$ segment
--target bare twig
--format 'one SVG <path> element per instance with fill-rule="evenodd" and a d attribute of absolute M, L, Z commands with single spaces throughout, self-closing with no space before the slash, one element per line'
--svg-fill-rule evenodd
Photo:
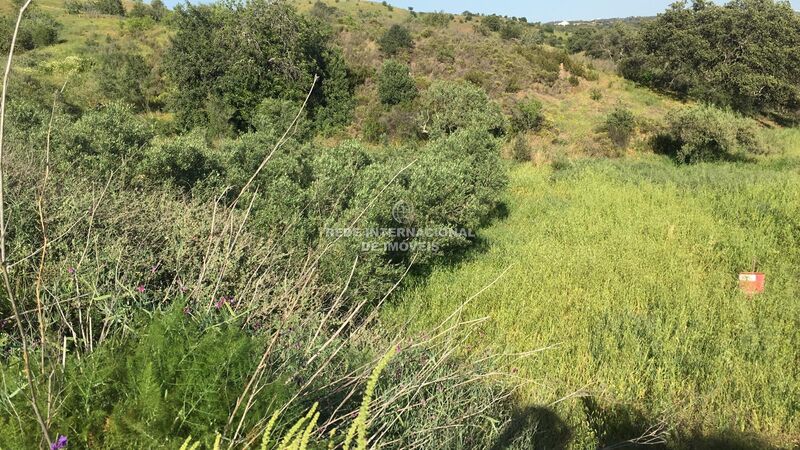
<path fill-rule="evenodd" d="M 12 310 L 21 341 L 24 370 L 29 386 L 31 405 L 37 420 L 42 430 L 43 436 L 47 444 L 51 443 L 47 426 L 40 413 L 37 402 L 36 390 L 30 364 L 29 352 L 24 328 L 18 311 L 17 302 L 11 284 L 7 265 L 6 244 L 6 237 L 7 233 L 5 217 L 4 176 L 4 134 L 7 92 L 14 51 L 21 21 L 26 10 L 30 5 L 32 0 L 28 0 L 20 7 L 14 30 L 3 78 L 2 93 L 0 97 L 0 265 L 3 281 Z"/>

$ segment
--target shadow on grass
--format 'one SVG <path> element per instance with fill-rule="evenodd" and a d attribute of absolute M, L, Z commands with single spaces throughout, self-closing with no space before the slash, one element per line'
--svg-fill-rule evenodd
<path fill-rule="evenodd" d="M 455 268 L 474 260 L 489 250 L 491 246 L 488 240 L 481 235 L 482 231 L 496 222 L 504 220 L 508 217 L 509 213 L 508 206 L 504 203 L 500 203 L 486 220 L 481 224 L 479 229 L 473 231 L 475 235 L 471 240 L 469 246 L 453 251 L 448 251 L 443 255 L 438 257 L 430 264 L 417 265 L 412 269 L 411 274 L 419 280 L 427 280 L 434 269 L 444 267 Z M 407 286 L 401 285 L 397 292 L 402 291 Z M 395 298 L 400 297 L 396 295 Z"/>
<path fill-rule="evenodd" d="M 589 442 L 595 441 L 593 448 L 600 450 L 624 449 L 673 450 L 777 450 L 782 449 L 754 435 L 728 430 L 723 430 L 711 435 L 674 427 L 658 419 L 649 418 L 636 409 L 623 405 L 602 405 L 593 398 L 585 397 L 580 401 L 592 436 Z M 511 420 L 488 450 L 564 450 L 574 445 L 573 438 L 586 444 L 587 442 L 577 437 L 562 417 L 552 409 L 544 406 L 530 406 L 514 410 Z"/>
<path fill-rule="evenodd" d="M 510 422 L 489 450 L 521 449 L 522 448 L 534 450 L 559 450 L 566 449 L 573 435 L 565 423 L 552 409 L 545 407 L 530 406 L 514 411 Z"/>
<path fill-rule="evenodd" d="M 658 419 L 649 418 L 636 409 L 622 405 L 602 406 L 592 397 L 582 398 L 583 407 L 590 426 L 597 438 L 597 448 L 605 450 L 618 449 L 648 449 L 655 450 L 664 449 L 687 450 L 778 450 L 779 448 L 754 435 L 730 430 L 723 431 L 710 435 L 671 426 L 665 422 Z"/>

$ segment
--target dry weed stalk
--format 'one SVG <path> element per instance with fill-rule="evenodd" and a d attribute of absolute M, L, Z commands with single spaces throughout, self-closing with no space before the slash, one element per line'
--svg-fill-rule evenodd
<path fill-rule="evenodd" d="M 13 34 L 3 78 L 2 93 L 0 97 L 0 268 L 5 288 L 12 310 L 15 324 L 20 335 L 21 347 L 25 374 L 29 388 L 30 402 L 38 423 L 42 431 L 44 440 L 47 444 L 51 442 L 47 425 L 39 410 L 36 389 L 34 385 L 34 379 L 31 368 L 29 350 L 24 328 L 18 307 L 18 303 L 11 285 L 6 248 L 7 226 L 5 214 L 4 141 L 6 105 L 8 82 L 12 65 L 13 56 L 20 25 L 25 12 L 33 0 L 28 0 L 20 7 Z"/>

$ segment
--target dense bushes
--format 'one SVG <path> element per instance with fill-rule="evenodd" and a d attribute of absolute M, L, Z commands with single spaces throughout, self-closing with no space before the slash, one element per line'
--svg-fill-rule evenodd
<path fill-rule="evenodd" d="M 481 25 L 490 31 L 495 32 L 500 31 L 503 25 L 503 19 L 496 15 L 492 14 L 493 15 L 487 15 L 482 17 L 481 21 Z"/>
<path fill-rule="evenodd" d="M 148 182 L 172 181 L 183 188 L 190 188 L 199 182 L 207 179 L 213 175 L 223 173 L 223 162 L 220 155 L 208 147 L 202 132 L 195 132 L 176 137 L 156 138 L 146 149 L 142 158 L 141 173 L 146 177 Z"/>
<path fill-rule="evenodd" d="M 123 5 L 121 0 L 93 0 L 89 3 L 93 8 L 93 9 L 102 14 L 125 16 L 125 9 Z"/>
<path fill-rule="evenodd" d="M 160 93 L 163 88 L 159 77 L 141 54 L 132 49 L 124 48 L 114 45 L 109 45 L 100 53 L 96 67 L 97 80 L 102 91 L 110 98 L 122 101 L 134 106 L 140 111 L 150 110 L 153 106 L 158 106 Z"/>
<path fill-rule="evenodd" d="M 721 7 L 709 1 L 698 1 L 689 6 L 684 2 L 675 4 L 655 20 L 644 25 L 620 66 L 622 73 L 629 78 L 656 88 L 682 95 L 701 99 L 745 113 L 767 113 L 789 118 L 797 118 L 800 110 L 800 88 L 796 82 L 800 77 L 800 62 L 795 51 L 800 45 L 800 19 L 789 3 L 770 0 L 734 0 Z"/>
<path fill-rule="evenodd" d="M 506 21 L 503 25 L 500 30 L 500 37 L 505 40 L 519 39 L 522 35 L 523 30 L 523 26 L 515 22 L 510 21 Z"/>
<path fill-rule="evenodd" d="M 661 149 L 673 153 L 678 161 L 689 163 L 737 158 L 747 154 L 763 152 L 762 145 L 759 140 L 753 122 L 726 111 L 720 110 L 711 106 L 695 106 L 673 113 L 668 118 L 668 129 L 660 138 Z"/>
<path fill-rule="evenodd" d="M 341 261 L 359 261 L 349 288 L 361 298 L 378 298 L 401 276 L 412 259 L 419 270 L 438 257 L 453 255 L 472 244 L 473 237 L 462 230 L 478 230 L 494 213 L 507 180 L 506 172 L 500 157 L 496 140 L 487 131 L 474 129 L 458 130 L 451 135 L 434 141 L 415 152 L 413 161 L 399 156 L 369 158 L 359 145 L 352 144 L 324 150 L 315 161 L 314 182 L 311 189 L 313 205 L 329 205 L 311 209 L 322 211 L 319 219 L 326 227 L 341 228 L 351 227 L 353 220 L 360 217 L 355 226 L 359 229 L 388 229 L 437 230 L 434 236 L 378 234 L 374 236 L 342 238 L 323 236 L 322 243 L 333 242 L 333 246 L 321 262 L 323 278 L 329 282 L 350 278 L 350 267 Z M 397 216 L 397 204 L 407 213 L 401 217 Z M 334 201 L 318 195 L 326 192 L 333 196 Z"/>
<path fill-rule="evenodd" d="M 300 102 L 307 96 L 315 75 L 320 77 L 308 102 L 309 117 L 327 127 L 348 121 L 352 104 L 352 87 L 347 78 L 347 70 L 340 52 L 329 45 L 328 36 L 317 26 L 298 14 L 286 3 L 259 0 L 241 5 L 182 5 L 175 10 L 175 32 L 165 58 L 165 69 L 171 81 L 180 88 L 175 91 L 172 106 L 182 127 L 189 128 L 207 125 L 215 111 L 229 111 L 216 117 L 238 131 L 247 130 L 251 125 L 253 109 L 266 98 L 278 98 Z M 209 107 L 211 100 L 216 103 L 212 112 Z"/>
<path fill-rule="evenodd" d="M 411 101 L 417 96 L 417 88 L 415 83 L 409 74 L 409 70 L 408 66 L 394 60 L 387 60 L 383 65 L 378 80 L 378 94 L 381 102 L 388 105 L 392 105 Z"/>
<path fill-rule="evenodd" d="M 167 8 L 161 0 L 151 0 L 149 4 L 145 4 L 142 0 L 135 0 L 128 16 L 134 18 L 150 18 L 157 22 L 161 21 L 165 17 L 168 12 Z"/>
<path fill-rule="evenodd" d="M 275 145 L 273 118 L 294 107 L 290 101 L 268 100 L 256 108 L 260 130 L 208 146 L 200 129 L 182 137 L 153 137 L 150 127 L 127 107 L 115 104 L 86 114 L 57 135 L 53 181 L 47 185 L 48 231 L 61 238 L 48 248 L 45 289 L 48 305 L 64 306 L 63 317 L 51 309 L 46 353 L 54 377 L 37 377 L 40 393 L 53 385 L 58 391 L 52 410 L 51 432 L 67 435 L 74 447 L 101 448 L 177 446 L 188 434 L 209 443 L 217 430 L 229 438 L 234 430 L 226 428 L 228 418 L 274 331 L 277 341 L 243 427 L 247 433 L 262 433 L 263 420 L 286 399 L 302 392 L 279 425 L 281 429 L 316 400 L 325 420 L 357 409 L 354 377 L 388 342 L 361 329 L 352 341 L 330 335 L 340 325 L 339 309 L 362 302 L 373 305 L 401 278 L 408 263 L 417 267 L 471 245 L 473 237 L 456 232 L 459 227 L 477 228 L 492 216 L 506 182 L 495 139 L 485 131 L 462 129 L 413 153 L 371 154 L 352 141 L 332 148 L 304 146 L 290 139 L 273 155 L 237 211 L 226 207 Z M 374 419 L 375 428 L 403 447 L 428 446 L 446 438 L 440 449 L 490 445 L 507 419 L 504 388 L 476 375 L 475 368 L 420 345 L 402 352 L 377 393 L 383 415 Z M 2 350 L 10 355 L 0 369 L 4 378 L 0 408 L 0 446 L 12 448 L 36 447 L 41 437 L 24 395 L 9 395 L 25 387 L 14 337 L 3 330 Z M 362 239 L 347 237 L 335 242 L 324 230 L 330 226 L 439 228 L 455 231 L 447 236 L 383 238 L 386 243 L 420 242 L 425 248 L 409 251 L 386 246 L 364 251 Z M 14 259 L 35 249 L 40 239 L 34 208 L 21 208 L 12 224 Z M 9 196 L 21 204 L 33 204 L 42 179 L 25 164 L 17 170 Z M 48 113 L 23 104 L 13 120 L 35 129 L 47 124 Z M 112 177 L 106 196 L 99 192 L 110 170 L 125 174 L 134 169 L 147 176 L 145 190 L 124 176 Z M 24 308 L 33 308 L 33 275 L 29 270 L 14 275 L 24 294 Z M 67 343 L 65 370 L 54 362 L 71 325 L 80 337 Z M 418 211 L 399 224 L 393 210 L 399 200 Z M 325 327 L 316 322 L 335 297 L 341 300 Z M 197 190 L 196 186 L 221 177 L 218 190 Z M 352 312 L 360 322 L 371 307 Z M 284 311 L 287 305 L 300 305 L 304 311 Z M 404 408 L 409 402 L 422 402 L 416 409 Z M 442 431 L 439 427 L 457 422 L 461 425 Z M 217 197 L 230 185 L 229 196 Z M 238 318 L 226 316 L 229 306 Z M 308 269 L 314 276 L 300 277 Z"/>
<path fill-rule="evenodd" d="M 390 28 L 386 30 L 379 40 L 378 42 L 382 52 L 387 55 L 393 56 L 401 51 L 413 49 L 414 43 L 410 31 L 405 27 L 394 23 Z"/>
<path fill-rule="evenodd" d="M 87 113 L 74 123 L 61 132 L 58 162 L 66 167 L 77 167 L 85 170 L 86 177 L 103 179 L 112 171 L 118 174 L 125 171 L 153 137 L 153 130 L 145 120 L 135 114 L 130 107 L 119 103 L 113 103 L 105 107 Z"/>
<path fill-rule="evenodd" d="M 621 23 L 617 23 L 612 26 L 602 26 L 598 27 L 594 26 L 577 28 L 569 37 L 567 41 L 567 49 L 573 53 L 584 52 L 588 55 L 594 58 L 603 58 L 618 62 L 629 52 L 629 47 L 633 44 L 634 34 L 635 33 L 631 26 Z"/>
<path fill-rule="evenodd" d="M 64 5 L 67 13 L 72 14 L 88 13 L 124 16 L 126 11 L 124 6 L 120 0 L 65 0 Z M 137 12 L 133 17 L 142 17 L 147 7 L 140 2 L 134 3 L 133 10 Z M 160 5 L 160 12 L 165 9 L 163 4 L 160 0 L 156 0 L 153 6 L 157 7 Z M 151 11 L 147 11 L 146 15 L 151 15 L 155 19 L 155 8 Z"/>
<path fill-rule="evenodd" d="M 485 91 L 471 83 L 465 82 L 435 81 L 423 94 L 421 100 L 420 124 L 423 132 L 431 137 L 438 137 L 452 133 L 460 129 L 473 128 L 488 131 L 496 135 L 504 134 L 506 123 L 505 118 L 497 105 L 489 99 Z"/>
<path fill-rule="evenodd" d="M 62 26 L 54 17 L 46 13 L 38 11 L 32 11 L 21 24 L 17 37 L 17 50 L 29 50 L 54 44 L 58 41 L 58 36 Z M 9 17 L 0 17 L 0 36 L 2 36 L 2 40 L 0 40 L 0 52 L 8 52 L 16 20 L 15 18 Z"/>
<path fill-rule="evenodd" d="M 517 53 L 528 61 L 537 70 L 528 76 L 538 81 L 550 84 L 555 83 L 559 78 L 562 67 L 573 76 L 585 78 L 591 78 L 592 74 L 584 65 L 571 58 L 569 54 L 563 50 L 550 48 L 540 45 L 518 45 L 513 48 Z"/>
<path fill-rule="evenodd" d="M 443 28 L 448 26 L 448 25 L 455 17 L 451 14 L 441 11 L 435 12 L 425 13 L 421 16 L 421 21 L 426 25 L 433 27 Z"/>

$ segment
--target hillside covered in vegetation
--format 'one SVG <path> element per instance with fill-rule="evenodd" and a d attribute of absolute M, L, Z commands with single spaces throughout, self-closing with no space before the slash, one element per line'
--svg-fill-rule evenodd
<path fill-rule="evenodd" d="M 238 1 L 179 5 L 108 0 L 8 0 L 0 4 L 1 51 L 8 56 L 0 117 L 0 298 L 0 448 L 518 449 L 545 448 L 793 448 L 800 444 L 800 283 L 800 17 L 787 3 L 768 0 L 677 3 L 655 18 L 556 26 L 518 17 L 419 11 L 359 0 Z M 749 297 L 737 288 L 739 272 L 762 271 L 768 279 L 765 292 Z"/>

